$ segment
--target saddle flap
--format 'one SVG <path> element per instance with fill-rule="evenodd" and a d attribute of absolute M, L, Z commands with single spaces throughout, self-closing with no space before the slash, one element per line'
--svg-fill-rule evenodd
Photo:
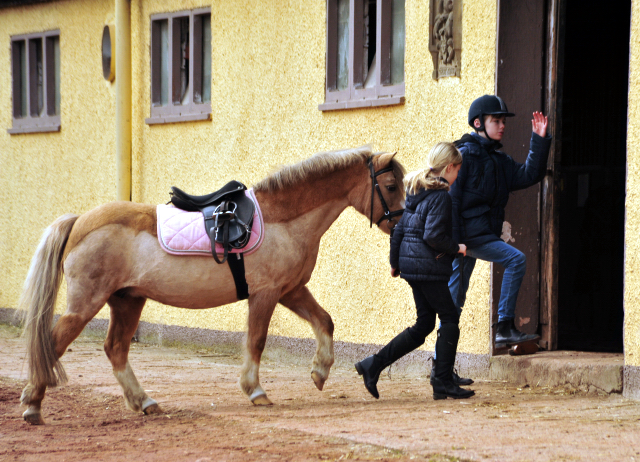
<path fill-rule="evenodd" d="M 222 212 L 223 214 L 228 210 L 232 212 L 228 223 L 228 236 L 227 241 L 229 246 L 235 248 L 243 248 L 248 239 L 255 211 L 255 204 L 250 198 L 243 194 L 242 197 L 239 197 L 225 203 L 227 206 L 225 211 L 218 210 L 221 205 L 209 206 L 201 210 L 204 216 L 206 232 L 212 236 L 212 229 L 215 225 L 215 214 Z M 212 240 L 220 243 L 224 243 L 224 237 L 221 232 L 217 232 Z"/>

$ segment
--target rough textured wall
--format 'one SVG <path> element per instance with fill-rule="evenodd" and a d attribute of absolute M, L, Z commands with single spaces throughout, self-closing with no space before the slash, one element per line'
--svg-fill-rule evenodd
<path fill-rule="evenodd" d="M 467 2 L 464 6 L 462 79 L 450 78 L 437 82 L 432 79 L 432 59 L 427 47 L 429 2 L 406 0 L 406 104 L 398 106 L 321 113 L 316 106 L 324 100 L 325 64 L 325 1 L 303 2 L 267 2 L 252 0 L 212 2 L 212 95 L 213 121 L 149 126 L 142 121 L 149 116 L 149 16 L 154 13 L 203 6 L 197 2 L 134 2 L 133 43 L 141 44 L 134 52 L 134 123 L 133 196 L 136 201 L 155 203 L 167 201 L 169 185 L 177 185 L 194 193 L 207 193 L 233 178 L 252 185 L 280 164 L 296 162 L 318 151 L 338 149 L 372 143 L 377 150 L 398 151 L 398 159 L 410 170 L 420 167 L 425 153 L 437 140 L 454 140 L 466 131 L 467 107 L 476 96 L 494 91 L 496 6 L 494 1 Z M 320 304 L 334 317 L 336 340 L 360 343 L 384 343 L 413 322 L 416 313 L 408 284 L 388 276 L 388 236 L 368 228 L 368 220 L 351 209 L 346 211 L 323 238 L 318 264 L 309 285 Z M 486 354 L 489 349 L 489 264 L 478 264 L 462 320 L 461 351 Z M 142 317 L 147 321 L 236 331 L 245 329 L 246 301 L 235 305 L 199 312 L 166 308 L 150 302 Z M 311 338 L 311 328 L 283 307 L 277 307 L 270 329 L 271 334 Z M 424 348 L 432 349 L 436 338 L 432 334 Z"/>
<path fill-rule="evenodd" d="M 115 181 L 114 126 L 115 98 L 112 85 L 106 82 L 102 75 L 101 48 L 102 30 L 109 17 L 113 17 L 112 4 L 101 0 L 55 2 L 16 8 L 4 8 L 0 10 L 0 179 L 0 225 L 3 235 L 0 239 L 0 265 L 2 272 L 0 283 L 0 307 L 16 307 L 21 289 L 30 261 L 44 229 L 56 218 L 65 213 L 82 213 L 98 205 L 115 199 L 116 190 Z M 61 131 L 57 133 L 44 133 L 9 135 L 6 130 L 12 126 L 10 36 L 60 29 L 61 85 Z M 63 292 L 59 299 L 59 312 L 66 300 Z"/>
<path fill-rule="evenodd" d="M 624 331 L 624 341 L 625 365 L 640 366 L 640 241 L 638 237 L 640 233 L 640 4 L 632 1 L 632 15 L 630 49 L 630 63 L 627 142 L 627 185 L 626 208 L 624 307 L 625 312 Z"/>
<path fill-rule="evenodd" d="M 398 159 L 410 170 L 421 167 L 424 154 L 436 141 L 456 139 L 468 130 L 466 119 L 468 105 L 479 95 L 494 92 L 496 3 L 488 0 L 464 2 L 463 19 L 462 78 L 432 79 L 432 60 L 427 45 L 429 17 L 428 2 L 406 0 L 406 103 L 398 106 L 322 113 L 317 107 L 324 99 L 325 65 L 325 1 L 213 1 L 212 6 L 212 121 L 149 126 L 144 123 L 150 107 L 149 15 L 206 6 L 208 2 L 132 0 L 133 155 L 133 200 L 150 203 L 166 202 L 171 184 L 195 193 L 207 193 L 234 178 L 251 185 L 281 164 L 296 162 L 317 152 L 373 143 L 377 150 L 398 151 Z M 61 29 L 62 83 L 62 133 L 44 135 L 0 135 L 3 169 L 2 178 L 3 227 L 9 235 L 0 248 L 6 278 L 0 283 L 0 306 L 14 307 L 35 246 L 45 225 L 64 212 L 83 212 L 115 198 L 114 124 L 115 102 L 114 87 L 102 80 L 100 58 L 101 27 L 113 17 L 112 2 L 70 2 L 2 10 L 0 28 L 5 44 L 9 34 L 31 32 L 33 23 Z M 359 343 L 384 343 L 415 320 L 415 310 L 408 284 L 388 275 L 388 236 L 368 226 L 368 219 L 347 209 L 323 238 L 317 267 L 308 286 L 335 321 L 335 340 Z M 489 353 L 489 264 L 477 264 L 461 323 L 460 352 L 485 354 Z M 246 302 L 209 310 L 195 311 L 169 308 L 150 301 L 142 315 L 144 321 L 242 332 L 246 328 Z M 283 307 L 277 307 L 269 333 L 295 337 L 313 337 L 310 327 Z M 2 72 L 0 79 L 1 113 L 5 128 L 11 124 L 10 72 Z M 9 63 L 8 47 L 0 47 L 0 63 Z M 8 199 L 17 193 L 26 198 L 20 205 Z M 436 338 L 432 334 L 423 348 L 432 349 Z M 97 316 L 108 317 L 107 309 Z"/>

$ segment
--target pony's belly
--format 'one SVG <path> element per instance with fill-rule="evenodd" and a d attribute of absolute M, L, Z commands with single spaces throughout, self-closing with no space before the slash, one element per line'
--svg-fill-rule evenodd
<path fill-rule="evenodd" d="M 153 269 L 144 271 L 139 283 L 132 286 L 146 297 L 168 305 L 187 308 L 207 308 L 219 306 L 237 301 L 235 285 L 228 265 L 218 265 L 211 257 L 177 256 L 162 253 L 162 263 L 153 267 Z"/>

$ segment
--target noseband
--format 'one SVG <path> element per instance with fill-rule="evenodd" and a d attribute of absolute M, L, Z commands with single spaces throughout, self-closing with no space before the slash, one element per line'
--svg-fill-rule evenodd
<path fill-rule="evenodd" d="M 372 227 L 373 221 L 374 195 L 374 190 L 377 190 L 380 201 L 384 211 L 384 215 L 377 221 L 376 225 L 379 226 L 382 221 L 386 218 L 388 227 L 391 231 L 395 226 L 395 220 L 392 219 L 403 214 L 404 209 L 394 211 L 390 211 L 382 194 L 377 178 L 380 175 L 389 172 L 393 172 L 393 167 L 388 167 L 375 172 L 374 169 L 372 157 L 370 157 L 368 163 L 370 174 L 372 180 L 371 195 L 370 227 Z M 389 225 L 393 220 L 393 226 Z"/>

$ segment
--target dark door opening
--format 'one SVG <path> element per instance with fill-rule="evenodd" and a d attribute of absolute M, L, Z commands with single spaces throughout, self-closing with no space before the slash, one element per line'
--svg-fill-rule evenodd
<path fill-rule="evenodd" d="M 631 1 L 622 0 L 604 11 L 601 3 L 594 0 L 565 0 L 560 25 L 564 39 L 563 64 L 558 70 L 562 80 L 559 90 L 560 123 L 562 144 L 559 166 L 560 182 L 556 191 L 559 209 L 558 312 L 558 348 L 586 351 L 623 352 L 623 294 L 627 113 Z"/>

